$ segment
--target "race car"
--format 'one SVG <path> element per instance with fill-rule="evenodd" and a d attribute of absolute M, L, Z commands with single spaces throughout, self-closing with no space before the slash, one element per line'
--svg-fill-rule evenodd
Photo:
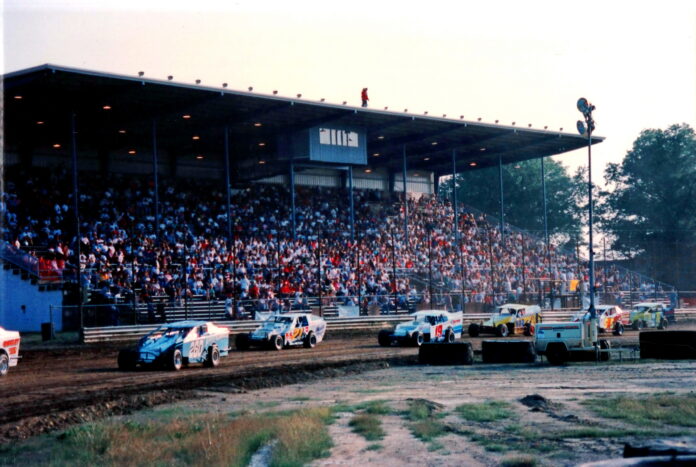
<path fill-rule="evenodd" d="M 326 321 L 321 317 L 308 313 L 296 312 L 274 315 L 269 318 L 253 332 L 236 335 L 236 346 L 238 350 L 246 350 L 252 347 L 261 347 L 280 350 L 285 347 L 300 346 L 307 348 L 313 348 L 324 339 L 326 328 Z"/>
<path fill-rule="evenodd" d="M 522 333 L 527 336 L 533 335 L 536 324 L 541 322 L 541 311 L 539 306 L 534 305 L 512 304 L 504 304 L 497 307 L 491 316 L 487 321 L 479 323 L 473 323 L 469 325 L 468 334 L 472 337 L 476 337 L 484 333 L 494 334 L 500 337 L 504 337 L 518 333 Z"/>
<path fill-rule="evenodd" d="M 462 312 L 451 313 L 441 310 L 424 310 L 413 313 L 413 320 L 409 322 L 398 324 L 393 331 L 387 330 L 381 330 L 378 335 L 378 343 L 382 346 L 389 346 L 393 344 L 405 345 L 420 346 L 425 342 L 444 342 L 451 343 L 457 338 L 461 337 L 462 331 Z"/>
<path fill-rule="evenodd" d="M 628 313 L 616 305 L 596 305 L 595 308 L 596 314 L 598 321 L 598 333 L 612 332 L 615 336 L 621 336 L 624 331 L 624 324 L 627 323 Z M 572 317 L 571 321 L 577 322 L 585 320 L 589 320 L 589 310 L 581 310 Z"/>
<path fill-rule="evenodd" d="M 159 366 L 178 371 L 184 366 L 190 363 L 201 363 L 209 367 L 219 366 L 220 358 L 229 354 L 229 332 L 227 328 L 218 326 L 211 322 L 189 320 L 165 324 L 145 336 L 140 340 L 135 348 L 123 349 L 118 354 L 118 367 L 122 370 L 132 370 L 139 366 Z"/>
<path fill-rule="evenodd" d="M 668 325 L 668 320 L 665 315 L 665 308 L 662 303 L 650 302 L 642 302 L 634 305 L 630 313 L 629 319 L 632 329 L 637 330 L 644 328 L 652 328 L 663 329 Z"/>
<path fill-rule="evenodd" d="M 6 330 L 0 326 L 0 377 L 7 375 L 10 367 L 16 366 L 18 362 L 19 356 L 20 337 L 19 332 Z"/>

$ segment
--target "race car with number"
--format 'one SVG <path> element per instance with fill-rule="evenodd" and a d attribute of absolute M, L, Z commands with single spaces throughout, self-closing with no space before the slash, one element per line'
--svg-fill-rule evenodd
<path fill-rule="evenodd" d="M 165 324 L 145 336 L 140 340 L 135 348 L 123 349 L 119 352 L 118 359 L 119 370 L 132 370 L 139 366 L 159 366 L 179 371 L 183 366 L 193 363 L 201 363 L 209 367 L 215 367 L 219 365 L 221 357 L 227 356 L 229 352 L 229 330 L 224 327 L 218 326 L 211 322 L 189 320 Z"/>
<path fill-rule="evenodd" d="M 605 333 L 611 332 L 617 336 L 623 336 L 624 328 L 628 321 L 628 312 L 616 305 L 596 305 L 595 308 L 598 325 L 598 333 Z M 572 317 L 571 321 L 577 322 L 589 320 L 589 310 L 581 310 Z"/>
<path fill-rule="evenodd" d="M 632 329 L 637 330 L 644 328 L 652 328 L 665 329 L 669 321 L 665 315 L 665 307 L 662 303 L 654 302 L 643 302 L 633 305 L 632 310 L 631 308 L 629 319 Z"/>
<path fill-rule="evenodd" d="M 307 348 L 313 348 L 322 341 L 325 335 L 327 325 L 324 319 L 310 313 L 286 313 L 271 316 L 253 332 L 236 335 L 236 346 L 238 350 L 246 350 L 252 347 L 260 347 L 280 350 L 287 347 L 300 346 Z"/>
<path fill-rule="evenodd" d="M 536 325 L 542 321 L 540 307 L 536 305 L 512 304 L 504 304 L 497 307 L 488 320 L 483 322 L 469 324 L 468 333 L 471 337 L 476 337 L 485 333 L 497 335 L 499 337 L 504 337 L 515 334 L 523 334 L 527 336 L 533 335 Z"/>
<path fill-rule="evenodd" d="M 0 328 L 0 377 L 7 375 L 10 367 L 13 367 L 17 365 L 19 358 L 20 334 L 16 331 L 8 331 L 1 327 Z"/>
<path fill-rule="evenodd" d="M 419 347 L 425 342 L 441 342 L 452 343 L 457 338 L 461 338 L 462 330 L 463 317 L 461 312 L 450 313 L 443 310 L 423 310 L 413 313 L 412 321 L 399 324 L 392 330 L 381 330 L 378 335 L 378 343 L 382 346 L 391 346 L 392 344 L 405 345 L 410 345 Z"/>

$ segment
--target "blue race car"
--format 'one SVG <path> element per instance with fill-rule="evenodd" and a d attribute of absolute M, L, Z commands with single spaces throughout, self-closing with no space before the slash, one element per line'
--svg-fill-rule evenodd
<path fill-rule="evenodd" d="M 159 366 L 175 370 L 179 370 L 184 366 L 190 363 L 202 363 L 207 367 L 217 367 L 221 357 L 229 355 L 229 330 L 209 322 L 201 321 L 182 321 L 163 325 L 142 338 L 135 348 L 120 350 L 118 357 L 118 367 L 122 370 L 134 370 L 138 365 L 147 366 Z"/>

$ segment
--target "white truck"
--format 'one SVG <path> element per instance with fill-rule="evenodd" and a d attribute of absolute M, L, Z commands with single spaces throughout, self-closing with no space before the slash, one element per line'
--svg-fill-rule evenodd
<path fill-rule="evenodd" d="M 537 325 L 535 337 L 535 349 L 537 354 L 544 355 L 550 364 L 559 365 L 568 361 L 609 360 L 610 342 L 604 339 L 598 339 L 598 320 L 583 320 L 575 322 L 550 322 Z"/>
<path fill-rule="evenodd" d="M 0 377 L 6 376 L 9 371 L 9 368 L 17 365 L 19 357 L 20 336 L 19 332 L 6 330 L 0 326 Z"/>

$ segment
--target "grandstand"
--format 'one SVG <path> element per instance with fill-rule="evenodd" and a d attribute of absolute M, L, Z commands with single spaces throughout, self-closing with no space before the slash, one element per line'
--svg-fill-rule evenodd
<path fill-rule="evenodd" d="M 408 312 L 420 306 L 438 306 L 477 311 L 507 300 L 541 303 L 551 307 L 579 306 L 587 289 L 586 267 L 580 258 L 457 202 L 437 198 L 439 178 L 455 173 L 565 153 L 584 146 L 588 140 L 575 134 L 488 124 L 475 121 L 360 108 L 271 95 L 123 76 L 45 65 L 4 76 L 5 118 L 2 248 L 4 294 L 21 290 L 14 301 L 2 300 L 1 324 L 30 331 L 47 318 L 68 328 L 97 325 L 131 324 L 193 317 L 246 319 L 265 312 L 312 308 L 325 315 Z M 623 301 L 665 293 L 670 287 L 613 266 L 597 270 L 597 287 L 606 300 Z M 25 279 L 28 288 L 10 287 L 10 275 Z M 35 314 L 34 321 L 18 317 Z"/>

